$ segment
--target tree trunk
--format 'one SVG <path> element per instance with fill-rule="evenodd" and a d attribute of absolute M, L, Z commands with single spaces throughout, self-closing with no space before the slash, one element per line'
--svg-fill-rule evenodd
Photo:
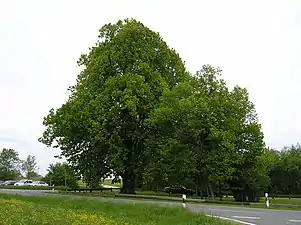
<path fill-rule="evenodd" d="M 261 199 L 257 197 L 257 192 L 255 190 L 249 189 L 235 189 L 237 190 L 232 190 L 233 196 L 235 200 L 235 201 L 242 202 L 257 202 Z"/>
<path fill-rule="evenodd" d="M 209 181 L 209 187 L 210 195 L 212 199 L 215 199 L 214 193 L 213 192 L 211 183 Z"/>
<path fill-rule="evenodd" d="M 207 187 L 206 187 L 207 199 L 211 199 L 210 198 L 209 188 Z"/>
<path fill-rule="evenodd" d="M 135 188 L 136 180 L 135 176 L 133 172 L 127 172 L 122 176 L 123 184 L 121 189 L 121 193 L 124 194 L 135 194 Z"/>
<path fill-rule="evenodd" d="M 219 193 L 220 201 L 222 201 L 222 197 L 223 197 L 221 193 L 221 183 L 222 182 L 218 181 L 218 189 Z"/>

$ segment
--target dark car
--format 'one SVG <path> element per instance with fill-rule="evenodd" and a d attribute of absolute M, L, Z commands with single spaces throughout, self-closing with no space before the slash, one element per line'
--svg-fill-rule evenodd
<path fill-rule="evenodd" d="M 169 187 L 166 187 L 164 188 L 164 192 L 172 194 L 180 194 L 193 195 L 196 193 L 193 190 L 185 188 L 186 187 L 180 186 L 173 186 Z"/>
<path fill-rule="evenodd" d="M 6 181 L 0 184 L 2 186 L 12 186 L 18 181 L 9 180 L 7 181 Z"/>

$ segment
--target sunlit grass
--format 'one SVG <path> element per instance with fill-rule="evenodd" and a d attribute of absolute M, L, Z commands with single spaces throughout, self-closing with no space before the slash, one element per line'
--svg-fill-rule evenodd
<path fill-rule="evenodd" d="M 63 198 L 23 196 L 15 195 L 0 195 L 0 218 L 1 224 L 10 225 L 32 225 L 45 224 L 66 225 L 70 224 L 85 225 L 93 224 L 110 225 L 157 225 L 189 225 L 229 225 L 230 223 L 201 215 L 192 213 L 182 208 L 177 207 L 162 207 L 139 204 L 121 204 L 85 199 L 71 199 Z"/>

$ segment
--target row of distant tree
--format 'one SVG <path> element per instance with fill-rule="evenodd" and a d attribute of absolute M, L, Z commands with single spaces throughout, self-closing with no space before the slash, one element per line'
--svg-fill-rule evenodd
<path fill-rule="evenodd" d="M 0 151 L 0 180 L 6 181 L 7 180 L 15 180 L 24 179 L 39 180 L 43 180 L 49 184 L 49 185 L 62 186 L 66 185 L 70 187 L 77 185 L 77 179 L 74 172 L 71 169 L 66 163 L 62 163 L 50 164 L 47 173 L 44 177 L 38 174 L 38 169 L 36 157 L 32 155 L 28 155 L 25 160 L 20 159 L 19 154 L 16 150 L 12 149 L 4 148 Z"/>
<path fill-rule="evenodd" d="M 245 167 L 237 168 L 240 173 L 240 178 L 234 183 L 228 181 L 230 180 L 216 180 L 212 179 L 198 183 L 194 178 L 192 174 L 186 177 L 182 182 L 186 187 L 195 188 L 199 187 L 210 195 L 210 193 L 217 193 L 220 191 L 221 194 L 229 193 L 234 194 L 237 200 L 246 200 L 246 196 L 251 195 L 248 191 L 249 189 L 254 190 L 257 196 L 263 196 L 263 192 L 268 192 L 272 196 L 300 197 L 301 193 L 301 146 L 299 143 L 289 147 L 285 147 L 281 150 L 271 149 L 268 148 L 264 150 L 256 164 L 252 165 L 253 171 L 248 170 L 248 164 L 245 164 Z M 139 185 L 143 187 L 143 184 Z"/>
<path fill-rule="evenodd" d="M 272 149 L 268 149 L 264 154 L 265 158 L 264 157 L 264 162 L 266 165 L 266 169 L 265 173 L 268 178 L 268 189 L 270 193 L 279 194 L 285 194 L 289 196 L 296 194 L 301 194 L 301 144 L 297 144 L 289 147 L 286 147 L 280 151 Z"/>
<path fill-rule="evenodd" d="M 38 173 L 37 172 L 38 168 L 37 166 L 36 157 L 31 155 L 28 155 L 24 161 L 19 158 L 19 154 L 16 150 L 12 149 L 4 148 L 0 151 L 0 180 L 10 180 L 22 177 L 23 178 L 27 178 L 27 179 L 39 177 Z"/>
<path fill-rule="evenodd" d="M 301 194 L 301 144 L 297 144 L 290 147 L 286 147 L 281 150 L 270 149 L 266 149 L 262 155 L 260 165 L 254 169 L 255 175 L 251 176 L 245 175 L 241 184 L 235 185 L 241 188 L 235 193 L 239 194 L 244 192 L 242 188 L 248 188 L 248 186 L 255 186 L 259 187 L 259 190 L 266 191 L 273 195 L 285 195 L 289 196 Z M 0 180 L 17 180 L 23 178 L 37 180 L 43 180 L 50 185 L 60 186 L 77 187 L 81 176 L 75 172 L 67 163 L 60 163 L 50 164 L 47 173 L 44 177 L 37 173 L 38 168 L 37 165 L 36 156 L 28 155 L 25 160 L 21 160 L 17 151 L 13 149 L 7 149 L 5 148 L 0 151 Z M 208 182 L 203 182 L 197 183 L 192 174 L 187 176 L 183 179 L 181 184 L 193 189 L 198 188 L 208 193 L 216 193 L 220 191 L 224 193 L 230 191 L 234 186 L 230 187 L 229 183 L 223 181 L 219 182 L 213 180 L 208 180 Z M 142 178 L 137 181 L 137 188 L 147 188 L 151 189 L 162 188 L 165 184 L 158 182 L 155 186 L 146 184 Z"/>

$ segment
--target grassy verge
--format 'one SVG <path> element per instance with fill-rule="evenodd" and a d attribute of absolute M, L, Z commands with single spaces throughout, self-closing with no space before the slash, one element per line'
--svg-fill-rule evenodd
<path fill-rule="evenodd" d="M 296 205 L 300 205 L 300 209 L 301 207 L 301 198 L 299 199 L 278 198 L 273 199 L 271 198 L 269 200 L 271 205 L 272 204 L 285 204 Z M 179 194 L 171 194 L 163 192 L 145 191 L 137 191 L 136 194 L 139 195 L 156 196 L 173 197 L 177 197 L 181 198 L 182 196 Z M 96 191 L 92 193 L 95 195 L 99 195 L 104 194 L 111 195 L 118 194 L 120 190 L 116 189 L 117 190 L 112 189 L 114 190 L 110 190 Z M 223 199 L 222 197 L 221 203 L 224 202 L 235 202 L 234 198 L 232 197 L 224 197 Z M 192 196 L 188 196 L 188 199 L 200 199 L 200 197 Z M 259 203 L 265 204 L 265 199 L 263 198 L 261 198 Z M 220 201 L 220 198 L 215 198 L 214 201 Z"/>
<path fill-rule="evenodd" d="M 300 205 L 300 209 L 301 207 L 301 197 L 300 199 L 296 198 L 292 199 L 285 198 L 281 198 L 277 197 L 279 198 L 269 198 L 270 205 L 271 204 L 281 204 L 296 205 Z M 223 198 L 222 201 L 234 201 L 234 198 L 233 197 L 229 197 L 227 198 Z M 265 198 L 261 198 L 259 202 L 260 203 L 265 204 L 266 202 L 265 203 Z"/>
<path fill-rule="evenodd" d="M 276 198 L 274 199 L 270 198 L 269 200 L 270 204 L 285 204 L 300 205 L 301 208 L 301 199 L 294 199 L 280 198 Z M 265 200 L 263 199 L 260 200 L 261 203 L 265 203 Z"/>
<path fill-rule="evenodd" d="M 122 182 L 120 183 L 116 183 L 112 184 L 112 179 L 105 179 L 103 184 L 111 186 L 120 187 L 122 186 Z"/>
<path fill-rule="evenodd" d="M 275 199 L 269 198 L 270 205 L 271 204 L 283 204 L 296 205 L 300 205 L 300 209 L 301 207 L 301 199 L 295 198 L 290 199 L 281 197 L 279 199 L 279 197 L 277 198 L 273 198 Z M 137 191 L 137 194 L 145 195 L 162 196 L 177 197 L 181 197 L 181 195 L 179 194 L 170 194 L 162 192 L 146 191 Z M 223 197 L 221 201 L 224 202 L 235 202 L 234 198 L 232 197 Z M 265 199 L 266 198 L 262 197 L 259 202 L 260 203 L 265 204 Z M 200 199 L 200 197 L 192 196 L 188 196 L 188 198 L 193 199 Z M 219 199 L 218 197 L 213 200 L 215 201 L 220 201 L 220 197 Z M 206 200 L 205 198 L 204 200 Z"/>
<path fill-rule="evenodd" d="M 280 197 L 272 199 L 273 198 L 269 198 L 270 204 L 281 204 L 296 205 L 300 205 L 300 209 L 301 207 L 301 199 L 295 198 L 290 199 L 286 198 L 278 198 Z M 180 199 L 181 195 L 179 194 L 171 194 L 163 192 L 148 191 L 146 190 L 141 191 L 137 190 L 137 195 L 157 196 L 172 197 L 179 197 Z M 41 187 L 23 186 L 25 187 L 19 186 L 0 186 L 0 189 L 13 189 L 44 190 L 50 190 L 54 187 Z M 119 189 L 111 189 L 113 190 L 94 191 L 93 190 L 92 195 L 101 195 L 105 194 L 110 196 L 110 195 L 114 196 L 114 195 L 119 193 Z M 220 203 L 225 202 L 234 202 L 234 198 L 232 197 L 227 197 L 229 198 L 224 197 Z M 53 188 L 56 190 L 63 190 L 67 189 L 63 186 L 57 186 Z M 192 196 L 188 196 L 188 199 L 200 199 L 200 197 Z M 261 197 L 260 203 L 265 203 L 265 199 Z M 216 197 L 215 201 L 217 201 L 217 204 L 220 199 Z"/>
<path fill-rule="evenodd" d="M 193 225 L 230 225 L 231 223 L 192 213 L 181 208 L 169 207 L 162 207 L 138 204 L 134 205 L 124 204 L 116 204 L 96 201 L 92 201 L 85 199 L 79 200 L 62 198 L 40 197 L 9 195 L 0 194 L 0 201 L 1 208 L 0 213 L 0 222 L 7 225 L 50 224 L 62 225 L 75 224 L 88 224 L 117 225 L 121 224 L 136 225 L 167 225 L 171 224 L 180 225 L 188 224 Z"/>
<path fill-rule="evenodd" d="M 112 185 L 112 179 L 105 179 L 103 183 L 103 185 L 107 185 L 120 188 L 122 186 L 122 182 L 120 183 L 121 182 L 117 183 L 113 183 Z M 77 182 L 80 188 L 86 188 L 87 186 L 87 184 L 80 180 L 80 181 Z"/>
<path fill-rule="evenodd" d="M 14 189 L 31 190 L 50 190 L 54 188 L 56 190 L 64 190 L 67 188 L 63 186 L 57 186 L 53 187 L 49 186 L 13 186 L 7 185 L 9 186 L 0 186 L 0 189 Z"/>
<path fill-rule="evenodd" d="M 150 199 L 145 197 L 135 196 L 115 196 L 114 193 L 97 193 L 99 194 L 93 193 L 76 193 L 70 192 L 67 194 L 63 191 L 56 194 L 72 195 L 81 196 L 96 198 L 99 197 L 111 198 L 126 199 L 138 200 L 137 201 L 137 202 L 145 200 L 145 201 L 166 202 L 181 202 L 181 200 L 177 200 L 161 199 L 160 198 L 156 199 Z M 299 211 L 301 210 L 301 206 L 292 208 L 293 207 L 289 207 L 289 203 L 287 206 L 276 206 L 271 205 L 268 209 L 265 205 L 251 205 L 235 204 L 231 204 L 231 202 L 223 201 L 210 201 L 210 200 L 202 202 L 198 202 L 188 201 L 191 199 L 187 198 L 187 203 L 191 204 L 210 205 L 219 205 L 235 207 L 243 207 L 254 208 L 267 209 L 288 210 L 294 210 Z"/>

